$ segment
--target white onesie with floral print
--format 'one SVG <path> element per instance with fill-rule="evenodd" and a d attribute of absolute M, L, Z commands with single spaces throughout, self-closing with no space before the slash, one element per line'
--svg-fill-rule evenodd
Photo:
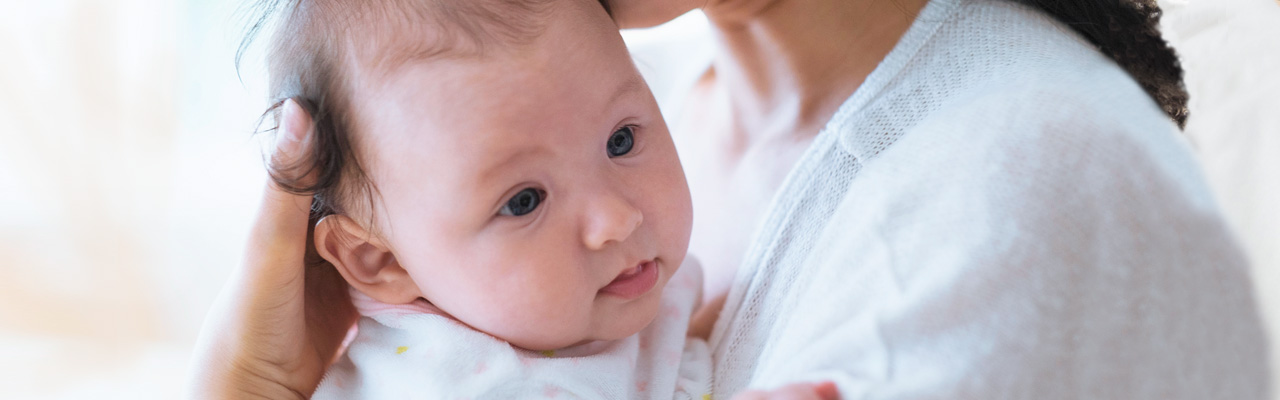
<path fill-rule="evenodd" d="M 423 300 L 407 305 L 389 305 L 352 291 L 353 301 L 362 316 L 358 324 L 358 333 L 341 359 L 330 369 L 312 398 L 319 399 L 508 399 L 520 398 L 607 399 L 705 399 L 710 397 L 711 363 L 709 351 L 704 340 L 686 337 L 690 316 L 696 305 L 702 283 L 700 267 L 690 256 L 664 288 L 661 310 L 650 325 L 637 334 L 618 341 L 594 342 L 558 350 L 539 352 L 525 350 L 464 325 Z"/>

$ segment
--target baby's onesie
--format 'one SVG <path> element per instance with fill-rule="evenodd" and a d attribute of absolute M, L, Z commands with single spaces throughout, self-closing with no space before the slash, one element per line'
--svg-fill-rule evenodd
<path fill-rule="evenodd" d="M 340 360 L 331 367 L 312 398 L 319 399 L 508 399 L 520 398 L 609 399 L 706 399 L 710 395 L 711 361 L 706 341 L 685 336 L 701 287 L 701 272 L 698 263 L 689 257 L 665 287 L 659 313 L 648 327 L 635 335 L 616 341 L 599 341 L 558 350 L 537 352 L 517 348 L 506 342 L 461 324 L 424 300 L 405 305 L 389 305 L 352 291 L 353 301 L 360 312 L 357 334 Z"/>

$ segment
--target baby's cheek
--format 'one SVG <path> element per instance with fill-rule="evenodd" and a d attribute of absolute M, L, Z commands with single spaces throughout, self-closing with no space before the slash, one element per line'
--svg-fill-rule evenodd
<path fill-rule="evenodd" d="M 673 155 L 664 167 L 664 173 L 660 174 L 662 181 L 651 187 L 659 187 L 663 188 L 660 201 L 664 204 L 661 210 L 666 214 L 662 217 L 672 220 L 672 226 L 685 230 L 691 230 L 693 217 L 691 196 L 686 178 L 678 159 Z M 689 233 L 685 232 L 685 237 Z"/>
<path fill-rule="evenodd" d="M 484 260 L 471 273 L 477 294 L 471 302 L 486 304 L 481 317 L 484 325 L 473 325 L 489 334 L 527 349 L 553 349 L 573 344 L 583 340 L 591 321 L 591 312 L 599 283 L 593 283 L 593 261 L 579 251 L 580 242 L 566 239 L 572 221 L 565 218 L 551 218 L 543 220 L 537 235 L 526 235 L 520 240 L 505 241 L 477 257 Z"/>
<path fill-rule="evenodd" d="M 521 347 L 536 350 L 560 349 L 585 340 L 590 326 L 590 300 L 584 301 L 556 295 L 565 293 L 552 290 L 535 293 L 525 292 L 523 297 L 509 291 L 506 295 L 495 293 L 495 298 L 502 298 L 506 300 L 502 305 L 502 311 L 491 314 L 490 324 L 492 331 L 488 333 Z"/>

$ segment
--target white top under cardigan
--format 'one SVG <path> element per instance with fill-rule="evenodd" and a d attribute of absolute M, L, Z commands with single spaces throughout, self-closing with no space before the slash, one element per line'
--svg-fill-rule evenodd
<path fill-rule="evenodd" d="M 846 399 L 1261 399 L 1268 394 L 1267 345 L 1253 297 L 1246 261 L 1226 227 L 1182 134 L 1127 73 L 1063 25 L 1033 10 L 1001 0 L 936 0 L 929 4 L 890 54 L 835 114 L 785 180 L 750 248 L 711 338 L 717 399 L 747 388 L 769 388 L 800 380 L 833 379 Z M 681 36 L 675 43 L 633 44 L 637 61 L 672 120 L 693 82 L 709 65 L 712 43 Z"/>

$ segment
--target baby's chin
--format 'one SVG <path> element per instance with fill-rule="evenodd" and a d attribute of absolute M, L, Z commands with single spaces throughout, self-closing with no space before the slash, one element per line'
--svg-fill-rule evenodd
<path fill-rule="evenodd" d="M 535 351 L 557 350 L 598 341 L 606 341 L 621 340 L 636 334 L 648 327 L 656 317 L 661 306 L 661 286 L 643 298 L 623 310 L 612 309 L 604 310 L 596 310 L 597 316 L 591 328 L 586 329 L 580 334 L 557 337 L 523 338 L 500 338 L 519 348 Z"/>
<path fill-rule="evenodd" d="M 601 312 L 600 321 L 593 337 L 589 340 L 601 340 L 606 341 L 623 339 L 636 334 L 648 327 L 657 316 L 661 307 L 661 296 L 666 282 L 662 282 L 643 298 L 632 302 L 622 309 L 612 309 Z"/>

